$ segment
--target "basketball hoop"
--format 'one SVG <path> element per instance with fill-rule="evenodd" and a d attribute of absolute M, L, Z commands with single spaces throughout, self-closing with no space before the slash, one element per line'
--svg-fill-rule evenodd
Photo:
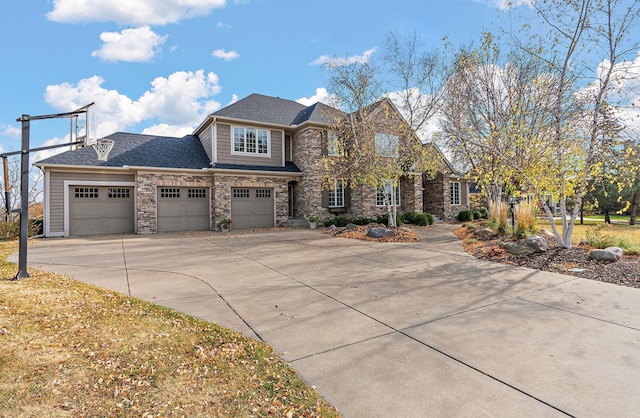
<path fill-rule="evenodd" d="M 113 147 L 116 141 L 110 139 L 106 139 L 102 138 L 103 139 L 97 139 L 95 143 L 92 146 L 96 152 L 97 156 L 98 156 L 98 160 L 102 161 L 106 161 L 109 153 Z"/>

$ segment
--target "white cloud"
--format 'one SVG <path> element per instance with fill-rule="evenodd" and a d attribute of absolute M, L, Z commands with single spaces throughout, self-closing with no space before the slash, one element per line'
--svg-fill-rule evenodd
<path fill-rule="evenodd" d="M 21 129 L 15 126 L 11 126 L 11 125 L 6 126 L 0 125 L 0 128 L 2 128 L 2 135 L 14 138 L 20 138 L 22 133 Z"/>
<path fill-rule="evenodd" d="M 227 106 L 235 103 L 239 100 L 239 98 L 236 94 L 232 94 L 232 98 L 230 102 L 227 105 Z"/>
<path fill-rule="evenodd" d="M 207 15 L 214 9 L 224 7 L 227 0 L 90 0 L 53 0 L 54 8 L 46 15 L 50 20 L 63 23 L 104 22 L 110 21 L 126 25 L 162 25 L 175 22 L 194 17 Z"/>
<path fill-rule="evenodd" d="M 300 98 L 295 101 L 306 106 L 310 106 L 318 102 L 321 102 L 327 104 L 333 103 L 333 98 L 328 92 L 326 88 L 322 87 L 316 89 L 315 94 L 307 98 L 307 97 Z"/>
<path fill-rule="evenodd" d="M 161 36 L 155 33 L 147 26 L 144 26 L 139 28 L 122 30 L 121 32 L 104 32 L 99 36 L 104 43 L 101 49 L 93 52 L 92 56 L 97 57 L 105 61 L 117 61 L 142 62 L 151 60 L 159 51 L 161 46 L 166 40 L 168 35 Z"/>
<path fill-rule="evenodd" d="M 194 128 L 191 126 L 170 125 L 163 123 L 157 124 L 144 129 L 141 134 L 152 135 L 164 136 L 173 137 L 182 137 L 186 135 L 193 133 Z"/>
<path fill-rule="evenodd" d="M 344 57 L 331 57 L 327 55 L 323 55 L 318 58 L 310 63 L 313 65 L 317 65 L 329 67 L 337 67 L 357 63 L 367 63 L 374 52 L 376 52 L 376 48 L 373 48 L 366 51 L 361 55 L 350 56 Z"/>
<path fill-rule="evenodd" d="M 233 60 L 239 57 L 239 54 L 235 51 L 227 51 L 223 49 L 217 49 L 211 54 L 215 57 L 229 61 Z"/>
<path fill-rule="evenodd" d="M 190 124 L 194 125 L 200 122 L 204 115 L 210 113 L 215 109 L 219 108 L 220 104 L 215 101 L 201 102 L 205 99 L 218 94 L 221 90 L 219 84 L 217 75 L 211 72 L 205 75 L 203 69 L 195 72 L 186 72 L 182 71 L 171 74 L 168 78 L 158 77 L 152 81 L 152 89 L 144 93 L 138 102 L 145 112 L 147 118 L 158 117 L 161 121 L 173 124 Z"/>
<path fill-rule="evenodd" d="M 168 126 L 161 129 L 168 131 L 172 129 L 178 130 L 186 126 L 196 127 L 204 117 L 220 107 L 220 103 L 211 98 L 220 92 L 217 75 L 211 72 L 206 75 L 202 69 L 194 72 L 176 72 L 167 77 L 158 77 L 152 81 L 152 88 L 137 99 L 133 99 L 115 90 L 105 89 L 102 85 L 106 82 L 102 77 L 96 76 L 81 80 L 75 85 L 68 83 L 46 86 L 45 101 L 55 108 L 64 111 L 76 109 L 94 101 L 96 106 L 90 108 L 97 121 L 93 124 L 97 137 L 102 137 L 114 132 L 126 130 L 139 123 L 156 119 Z M 174 128 L 169 128 L 171 124 Z"/>
<path fill-rule="evenodd" d="M 487 4 L 496 8 L 502 11 L 504 11 L 514 7 L 523 6 L 532 6 L 535 0 L 473 0 L 476 2 Z"/>
<path fill-rule="evenodd" d="M 232 25 L 230 24 L 225 23 L 221 22 L 219 22 L 216 24 L 216 28 L 219 29 L 228 29 L 232 28 Z"/>

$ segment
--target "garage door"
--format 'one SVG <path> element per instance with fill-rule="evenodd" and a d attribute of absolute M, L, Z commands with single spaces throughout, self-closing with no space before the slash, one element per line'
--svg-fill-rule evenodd
<path fill-rule="evenodd" d="M 206 230 L 210 229 L 210 215 L 209 192 L 209 188 L 192 188 L 158 187 L 158 231 L 164 232 L 175 231 L 202 230 Z"/>
<path fill-rule="evenodd" d="M 133 187 L 77 186 L 69 186 L 69 234 L 74 236 L 99 234 L 134 233 L 134 194 Z"/>
<path fill-rule="evenodd" d="M 233 228 L 261 228 L 274 226 L 274 193 L 273 189 L 263 188 L 232 188 L 231 213 L 231 218 L 233 222 Z"/>

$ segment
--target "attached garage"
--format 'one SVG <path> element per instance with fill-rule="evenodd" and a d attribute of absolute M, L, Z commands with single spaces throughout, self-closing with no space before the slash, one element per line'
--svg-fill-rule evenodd
<path fill-rule="evenodd" d="M 233 228 L 258 228 L 273 227 L 275 222 L 274 205 L 274 190 L 270 188 L 232 188 L 231 199 L 231 218 L 233 222 Z"/>
<path fill-rule="evenodd" d="M 69 203 L 69 235 L 76 236 L 102 234 L 110 234 L 131 233 L 135 232 L 134 205 L 135 199 L 133 187 L 116 186 L 72 185 L 68 189 Z"/>
<path fill-rule="evenodd" d="M 157 226 L 159 232 L 183 231 L 194 230 L 206 230 L 210 229 L 210 188 L 181 187 L 158 187 Z"/>

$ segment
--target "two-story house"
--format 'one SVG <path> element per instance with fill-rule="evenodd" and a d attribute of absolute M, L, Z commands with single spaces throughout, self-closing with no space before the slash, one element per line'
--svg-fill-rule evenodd
<path fill-rule="evenodd" d="M 350 217 L 371 217 L 385 212 L 381 194 L 389 191 L 367 189 L 349 190 L 338 182 L 331 185 L 323 184 L 324 170 L 317 164 L 323 154 L 330 153 L 330 130 L 339 111 L 320 103 L 308 107 L 293 101 L 253 94 L 208 116 L 192 134 L 181 138 L 123 133 L 115 133 L 106 137 L 116 141 L 106 161 L 100 161 L 90 146 L 52 156 L 36 163 L 44 172 L 45 235 L 49 237 L 117 233 L 152 233 L 170 231 L 217 229 L 220 219 L 231 218 L 234 228 L 260 228 L 286 225 L 290 219 L 305 219 L 314 214 L 322 218 L 338 214 Z M 448 169 L 432 180 L 416 176 L 402 178 L 396 198 L 399 211 L 426 211 L 447 219 L 469 205 L 465 181 L 450 181 L 458 174 Z"/>

